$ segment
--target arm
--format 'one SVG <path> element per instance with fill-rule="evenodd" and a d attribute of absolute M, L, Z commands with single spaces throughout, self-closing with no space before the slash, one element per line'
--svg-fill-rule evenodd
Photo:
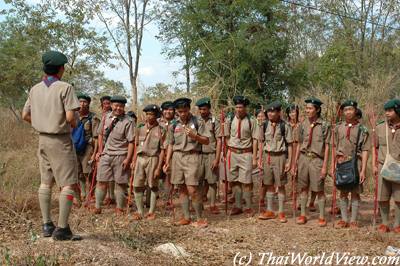
<path fill-rule="evenodd" d="M 293 147 L 293 143 L 289 143 L 288 146 L 288 158 L 286 163 L 287 167 L 284 167 L 288 169 L 285 169 L 285 172 L 289 172 L 292 164 L 292 157 Z"/>
<path fill-rule="evenodd" d="M 73 111 L 66 111 L 66 119 L 67 123 L 71 125 L 72 128 L 75 128 L 77 125 L 76 112 L 72 110 Z"/>
<path fill-rule="evenodd" d="M 363 183 L 365 181 L 366 177 L 366 171 L 368 159 L 368 151 L 366 150 L 364 151 L 362 151 L 362 164 L 360 174 L 360 183 Z"/>
<path fill-rule="evenodd" d="M 253 168 L 256 168 L 258 164 L 257 158 L 258 146 L 258 140 L 253 138 L 252 148 L 253 148 L 252 156 L 253 160 L 252 158 L 253 164 Z"/>
<path fill-rule="evenodd" d="M 172 156 L 173 150 L 173 145 L 171 144 L 169 144 L 167 148 L 166 155 L 166 160 L 164 166 L 164 172 L 167 172 L 170 166 L 170 161 Z"/>
<path fill-rule="evenodd" d="M 324 158 L 322 167 L 321 172 L 321 177 L 324 178 L 326 177 L 327 173 L 328 162 L 329 154 L 329 144 L 327 143 L 325 143 Z"/>
<path fill-rule="evenodd" d="M 29 112 L 23 111 L 22 114 L 22 119 L 27 122 L 31 124 L 31 113 Z"/>

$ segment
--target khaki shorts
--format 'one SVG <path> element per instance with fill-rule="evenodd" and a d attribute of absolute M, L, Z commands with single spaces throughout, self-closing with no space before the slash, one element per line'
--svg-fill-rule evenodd
<path fill-rule="evenodd" d="M 100 182 L 109 182 L 114 181 L 118 184 L 127 184 L 130 176 L 130 169 L 125 170 L 122 166 L 123 161 L 126 159 L 126 155 L 113 155 L 103 154 L 100 158 L 99 165 L 98 163 L 98 168 L 96 180 Z"/>
<path fill-rule="evenodd" d="M 212 164 L 215 159 L 215 154 L 213 153 L 204 153 L 202 154 L 201 155 L 201 165 L 199 173 L 200 179 L 201 180 L 206 180 L 208 184 L 214 184 L 218 182 L 218 175 L 219 169 L 217 169 L 214 173 L 211 168 Z"/>
<path fill-rule="evenodd" d="M 179 152 L 181 151 L 174 151 L 172 156 L 171 175 L 171 183 L 174 185 L 181 185 L 183 184 L 191 186 L 199 186 L 199 172 L 201 164 L 201 155 L 198 153 L 192 153 L 194 154 Z"/>
<path fill-rule="evenodd" d="M 388 181 L 383 178 L 379 174 L 378 181 L 378 201 L 390 201 L 391 196 L 393 198 L 395 202 L 400 202 L 400 184 Z M 383 165 L 379 163 L 378 166 L 378 170 L 380 174 L 380 172 L 383 166 Z"/>
<path fill-rule="evenodd" d="M 243 153 L 241 154 L 235 153 L 228 149 L 227 159 L 228 179 L 229 182 L 239 182 L 245 184 L 252 184 L 252 170 L 253 172 L 252 163 L 252 156 L 253 156 L 251 152 L 247 153 Z"/>
<path fill-rule="evenodd" d="M 267 162 L 268 153 L 263 156 L 263 168 L 264 172 L 263 177 L 263 184 L 268 186 L 273 185 L 279 187 L 286 185 L 288 182 L 287 175 L 284 171 L 285 169 L 286 159 L 286 155 L 287 154 L 284 153 L 280 154 L 276 154 L 278 155 L 271 154 L 270 157 L 270 163 Z"/>
<path fill-rule="evenodd" d="M 70 134 L 57 135 L 43 134 L 39 134 L 39 140 L 38 155 L 40 172 L 41 174 L 41 183 L 51 185 L 54 179 L 58 187 L 62 187 L 78 183 L 78 170 L 76 153 L 72 141 Z"/>
<path fill-rule="evenodd" d="M 147 186 L 151 188 L 158 187 L 158 179 L 155 178 L 154 173 L 158 165 L 159 160 L 159 156 L 148 156 L 138 155 L 136 162 L 134 173 L 134 187 L 143 187 Z"/>
<path fill-rule="evenodd" d="M 79 173 L 79 177 L 80 179 L 84 179 L 84 176 L 82 175 L 86 175 L 91 172 L 91 167 L 88 163 L 93 153 L 93 147 L 90 145 L 88 145 L 83 155 L 77 155 L 78 169 Z"/>
<path fill-rule="evenodd" d="M 323 164 L 323 159 L 316 157 L 311 157 L 304 154 L 305 153 L 300 153 L 298 164 L 298 190 L 309 188 L 313 192 L 323 192 L 324 190 L 325 179 L 321 179 L 321 172 Z"/>

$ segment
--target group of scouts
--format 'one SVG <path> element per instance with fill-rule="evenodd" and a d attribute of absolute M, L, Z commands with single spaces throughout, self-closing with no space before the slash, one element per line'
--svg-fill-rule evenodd
<path fill-rule="evenodd" d="M 38 195 L 43 219 L 43 235 L 58 240 L 77 240 L 81 238 L 72 233 L 68 223 L 68 219 L 74 199 L 79 202 L 82 198 L 95 199 L 94 214 L 101 214 L 103 205 L 116 203 L 116 214 L 125 213 L 129 208 L 128 196 L 133 192 L 136 209 L 132 216 L 134 220 L 154 220 L 160 180 L 164 177 L 171 205 L 174 193 L 178 192 L 183 215 L 175 224 L 180 225 L 192 224 L 197 227 L 207 227 L 207 221 L 203 215 L 203 201 L 210 200 L 209 212 L 214 215 L 220 213 L 217 202 L 219 184 L 224 180 L 221 169 L 226 169 L 227 182 L 224 183 L 226 199 L 235 205 L 229 210 L 230 215 L 245 214 L 248 218 L 255 215 L 252 202 L 254 171 L 261 178 L 258 218 L 262 220 L 277 219 L 283 223 L 288 222 L 285 213 L 286 187 L 290 178 L 294 181 L 291 189 L 293 198 L 299 193 L 300 215 L 295 219 L 298 225 L 307 223 L 306 207 L 310 191 L 312 201 L 317 200 L 319 211 L 318 226 L 326 226 L 325 205 L 326 200 L 324 184 L 327 174 L 335 176 L 335 165 L 357 158 L 359 171 L 359 184 L 350 188 L 340 188 L 339 204 L 341 219 L 335 226 L 339 228 L 358 227 L 357 218 L 370 150 L 378 150 L 373 154 L 374 173 L 378 175 L 378 200 L 382 223 L 377 229 L 381 232 L 400 232 L 400 183 L 389 181 L 379 174 L 389 158 L 395 162 L 400 162 L 400 100 L 392 99 L 384 105 L 386 120 L 377 125 L 375 132 L 376 138 L 372 146 L 369 131 L 362 123 L 362 116 L 356 101 L 346 100 L 340 107 L 344 119 L 332 129 L 330 124 L 321 117 L 323 102 L 316 98 L 310 98 L 305 101 L 305 120 L 299 121 L 299 105 L 290 105 L 286 110 L 287 121 L 283 120 L 281 103 L 273 102 L 264 109 L 258 110 L 255 117 L 248 112 L 249 100 L 243 96 L 236 96 L 232 99 L 235 107 L 234 112 L 217 117 L 211 113 L 211 102 L 208 97 L 197 100 L 198 116 L 191 113 L 191 100 L 187 98 L 164 102 L 160 107 L 152 104 L 144 107 L 145 118 L 142 124 L 137 124 L 135 114 L 124 109 L 128 99 L 119 96 L 101 97 L 102 119 L 90 111 L 91 98 L 83 93 L 76 96 L 73 86 L 61 80 L 67 59 L 62 53 L 51 51 L 42 55 L 45 77 L 31 89 L 22 114 L 24 120 L 28 121 L 39 134 L 39 147 L 38 151 L 41 179 Z M 60 189 L 58 225 L 54 225 L 50 214 L 51 192 L 54 181 Z M 392 197 L 395 203 L 395 216 L 393 230 L 389 226 L 389 202 Z M 79 149 L 70 132 L 78 132 L 80 127 L 83 131 L 83 139 L 79 141 Z M 149 197 L 148 212 L 144 210 L 145 199 Z M 278 202 L 278 212 L 273 209 L 276 198 Z M 334 161 L 333 167 L 328 166 L 330 156 Z M 191 208 L 195 213 L 195 220 L 191 219 Z M 231 199 L 227 199 L 228 191 L 232 193 Z"/>

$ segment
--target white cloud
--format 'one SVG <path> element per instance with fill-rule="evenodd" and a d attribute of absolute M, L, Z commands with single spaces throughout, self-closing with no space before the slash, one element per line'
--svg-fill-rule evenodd
<path fill-rule="evenodd" d="M 155 72 L 153 68 L 154 67 L 148 66 L 146 67 L 139 67 L 139 74 L 140 76 L 149 77 L 153 76 L 154 72 Z"/>

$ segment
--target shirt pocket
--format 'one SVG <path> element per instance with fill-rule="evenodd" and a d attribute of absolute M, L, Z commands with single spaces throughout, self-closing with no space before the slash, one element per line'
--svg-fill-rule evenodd
<path fill-rule="evenodd" d="M 174 145 L 181 145 L 183 143 L 184 139 L 184 133 L 182 132 L 175 132 L 174 135 Z"/>

